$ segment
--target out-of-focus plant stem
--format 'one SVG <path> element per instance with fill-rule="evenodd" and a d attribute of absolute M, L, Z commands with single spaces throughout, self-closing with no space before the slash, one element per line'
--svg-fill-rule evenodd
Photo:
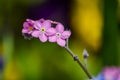
<path fill-rule="evenodd" d="M 67 42 L 67 43 L 65 47 L 64 47 L 71 56 L 73 57 L 74 61 L 76 61 L 86 74 L 90 80 L 92 80 L 92 76 L 87 69 L 86 66 L 85 67 L 79 59 L 78 56 L 74 54 L 71 50 L 68 45 L 68 38 L 66 42 Z"/>

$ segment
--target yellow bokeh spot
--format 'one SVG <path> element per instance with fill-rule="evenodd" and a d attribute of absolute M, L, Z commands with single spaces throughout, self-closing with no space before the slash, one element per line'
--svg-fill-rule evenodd
<path fill-rule="evenodd" d="M 85 43 L 95 50 L 99 49 L 99 48 L 101 44 L 102 28 L 103 22 L 102 15 L 98 7 L 98 4 L 96 4 L 100 1 L 98 0 L 76 0 L 76 6 L 74 6 L 74 9 L 72 13 L 72 17 L 71 17 L 73 29 L 74 29 L 77 35 L 79 35 L 78 37 L 82 39 Z"/>
<path fill-rule="evenodd" d="M 21 78 L 22 78 L 19 70 L 15 62 L 10 61 L 9 64 L 6 65 L 4 72 L 4 79 L 7 80 L 21 80 Z"/>

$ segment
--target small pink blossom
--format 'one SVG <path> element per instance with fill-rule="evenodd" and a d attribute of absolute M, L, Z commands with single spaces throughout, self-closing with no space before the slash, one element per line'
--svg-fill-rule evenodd
<path fill-rule="evenodd" d="M 117 80 L 114 78 L 117 78 L 120 73 L 120 69 L 116 67 L 106 67 L 103 71 L 103 75 L 105 76 L 105 80 L 115 80 L 113 79 Z"/>
<path fill-rule="evenodd" d="M 47 41 L 48 37 L 49 36 L 54 34 L 55 33 L 55 29 L 51 27 L 51 24 L 49 20 L 37 20 L 39 21 L 35 21 L 34 27 L 35 29 L 32 34 L 32 36 L 40 39 L 40 41 L 45 42 Z"/>
<path fill-rule="evenodd" d="M 61 23 L 58 23 L 56 26 L 55 30 L 55 34 L 49 37 L 49 42 L 57 42 L 57 44 L 63 47 L 65 46 L 66 42 L 65 40 L 70 37 L 71 33 L 71 32 L 66 30 L 65 32 L 64 27 Z"/>
<path fill-rule="evenodd" d="M 26 19 L 26 22 L 23 23 L 23 27 L 22 32 L 24 34 L 31 34 L 32 33 L 34 29 L 33 24 L 34 26 L 34 21 L 30 19 Z"/>
<path fill-rule="evenodd" d="M 97 77 L 96 76 L 94 80 L 120 80 L 120 68 L 118 67 L 113 67 L 115 66 L 111 67 L 107 67 L 103 69 L 102 73 L 100 73 Z"/>

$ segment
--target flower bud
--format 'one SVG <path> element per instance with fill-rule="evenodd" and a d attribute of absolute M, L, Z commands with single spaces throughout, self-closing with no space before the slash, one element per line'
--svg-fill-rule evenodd
<path fill-rule="evenodd" d="M 84 59 L 88 58 L 89 55 L 86 49 L 84 49 L 83 54 Z"/>

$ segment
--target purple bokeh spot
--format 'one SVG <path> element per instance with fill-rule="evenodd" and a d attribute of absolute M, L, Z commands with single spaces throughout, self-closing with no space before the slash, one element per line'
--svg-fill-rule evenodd
<path fill-rule="evenodd" d="M 70 18 L 69 20 L 70 6 L 70 4 L 71 0 L 48 0 L 48 1 L 42 4 L 40 4 L 29 7 L 28 16 L 30 18 L 36 20 L 41 18 L 54 20 L 59 22 L 63 23 L 64 26 L 65 24 L 65 28 L 69 28 L 70 25 L 69 24 L 70 20 L 69 22 Z"/>
<path fill-rule="evenodd" d="M 3 59 L 0 55 L 0 74 L 3 70 Z"/>

